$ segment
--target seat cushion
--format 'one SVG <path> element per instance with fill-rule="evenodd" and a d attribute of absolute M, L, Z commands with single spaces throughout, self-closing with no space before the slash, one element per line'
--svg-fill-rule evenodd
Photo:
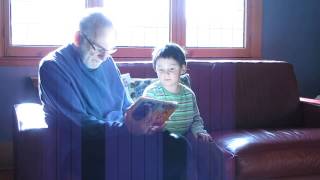
<path fill-rule="evenodd" d="M 215 140 L 216 145 L 224 155 L 223 166 L 227 167 L 227 171 L 236 171 L 234 172 L 229 172 L 239 179 L 258 178 L 271 178 L 282 177 L 301 176 L 315 174 L 320 174 L 320 131 L 316 129 L 288 129 L 286 130 L 276 130 L 270 131 L 266 130 L 244 131 L 233 131 L 220 133 L 218 132 L 212 134 Z"/>

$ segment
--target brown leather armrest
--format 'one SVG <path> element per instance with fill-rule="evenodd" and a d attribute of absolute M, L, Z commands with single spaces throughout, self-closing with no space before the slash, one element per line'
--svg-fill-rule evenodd
<path fill-rule="evenodd" d="M 306 127 L 315 128 L 319 128 L 320 126 L 320 100 L 315 99 L 305 98 L 301 97 L 300 100 L 303 112 L 303 118 L 304 126 Z"/>

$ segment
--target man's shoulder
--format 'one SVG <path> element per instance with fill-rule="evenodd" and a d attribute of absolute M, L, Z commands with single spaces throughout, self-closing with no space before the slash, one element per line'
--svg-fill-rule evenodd
<path fill-rule="evenodd" d="M 47 68 L 53 66 L 57 66 L 55 54 L 56 53 L 52 52 L 50 53 L 41 59 L 40 63 L 39 64 L 39 69 Z"/>
<path fill-rule="evenodd" d="M 51 67 L 50 68 L 62 66 L 67 66 L 65 65 L 69 63 L 64 62 L 65 60 L 63 59 L 70 59 L 70 53 L 72 53 L 72 45 L 70 44 L 61 47 L 49 53 L 44 57 L 41 60 L 39 64 L 39 69 L 46 67 L 47 68 Z"/>
<path fill-rule="evenodd" d="M 40 64 L 41 65 L 45 63 L 49 63 L 55 61 L 56 59 L 56 51 L 52 51 L 54 52 L 51 52 L 45 56 L 41 59 Z"/>
<path fill-rule="evenodd" d="M 52 51 L 42 58 L 39 65 L 41 66 L 45 64 L 47 65 L 48 64 L 55 64 L 57 60 L 58 58 L 59 60 L 59 55 L 57 54 L 61 54 L 61 50 L 67 47 L 64 47 L 66 46 L 62 47 L 61 47 L 53 51 Z"/>

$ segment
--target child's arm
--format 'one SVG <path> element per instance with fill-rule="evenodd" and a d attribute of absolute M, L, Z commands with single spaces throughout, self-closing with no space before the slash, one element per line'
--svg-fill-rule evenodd
<path fill-rule="evenodd" d="M 193 98 L 194 116 L 192 125 L 191 130 L 194 136 L 198 139 L 209 142 L 210 141 L 212 141 L 212 137 L 207 132 L 204 128 L 203 121 L 203 120 L 200 115 L 199 108 L 198 110 L 197 102 L 195 96 L 193 96 Z"/>
<path fill-rule="evenodd" d="M 201 132 L 203 133 L 207 133 L 208 132 L 204 129 L 203 120 L 200 115 L 200 114 L 197 104 L 196 98 L 193 94 L 193 114 L 194 112 L 193 118 L 193 122 L 191 128 L 192 133 L 196 136 L 197 134 Z"/>
<path fill-rule="evenodd" d="M 203 120 L 200 115 L 198 110 L 196 111 L 195 109 L 195 113 L 193 118 L 193 122 L 191 128 L 192 133 L 193 133 L 196 137 L 198 133 L 206 133 L 208 132 L 204 129 Z"/>

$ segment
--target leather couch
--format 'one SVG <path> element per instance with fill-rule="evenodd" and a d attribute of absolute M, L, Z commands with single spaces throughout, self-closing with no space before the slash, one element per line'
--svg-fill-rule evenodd
<path fill-rule="evenodd" d="M 214 143 L 200 143 L 193 139 L 190 141 L 194 144 L 195 160 L 199 174 L 194 180 L 220 179 L 320 179 L 320 108 L 318 102 L 310 102 L 305 98 L 300 98 L 297 83 L 292 65 L 283 61 L 225 60 L 220 61 L 194 60 L 188 60 L 188 72 L 191 78 L 191 85 L 197 97 L 198 105 L 207 130 L 211 133 L 214 139 Z M 47 128 L 33 129 L 25 131 L 16 131 L 15 137 L 16 175 L 17 179 L 58 179 L 63 172 L 58 169 L 60 165 L 59 154 L 63 148 L 72 148 L 78 142 L 74 124 L 58 123 Z M 150 62 L 118 62 L 121 73 L 130 73 L 131 77 L 145 78 L 150 77 L 156 77 Z M 69 171 L 79 171 L 77 158 L 80 154 L 74 153 L 73 157 L 69 159 L 67 167 Z M 69 179 L 80 179 L 74 176 Z M 68 143 L 68 147 L 62 146 Z M 124 174 L 120 170 L 118 174 Z M 132 176 L 127 178 L 136 179 Z"/>
<path fill-rule="evenodd" d="M 199 179 L 226 179 L 230 180 L 237 179 L 320 179 L 320 128 L 320 101 L 311 101 L 305 98 L 300 98 L 297 82 L 292 65 L 288 63 L 279 61 L 238 61 L 227 60 L 223 61 L 189 61 L 188 65 L 192 88 L 196 93 L 200 111 L 206 126 L 216 142 L 208 145 L 204 145 L 198 142 L 195 150 L 198 154 L 197 158 L 198 170 L 203 171 L 198 174 Z M 144 71 L 139 71 L 137 66 L 124 63 L 120 65 L 125 72 L 135 72 L 134 76 L 143 76 L 149 73 L 149 68 L 144 68 Z"/>

